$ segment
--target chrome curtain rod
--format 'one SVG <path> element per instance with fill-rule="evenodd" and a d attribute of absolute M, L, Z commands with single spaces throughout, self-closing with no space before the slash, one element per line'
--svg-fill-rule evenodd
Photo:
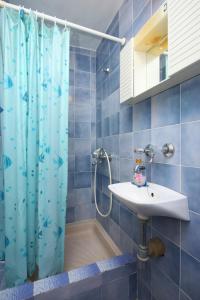
<path fill-rule="evenodd" d="M 68 27 L 75 29 L 79 31 L 85 32 L 90 34 L 96 36 L 113 41 L 114 42 L 120 43 L 122 46 L 125 45 L 126 39 L 124 38 L 118 38 L 114 36 L 95 30 L 70 22 L 66 20 L 61 19 L 45 14 L 35 11 L 34 12 L 38 18 L 42 18 L 40 19 L 45 19 L 52 22 Z M 11 8 L 18 11 L 21 9 L 23 9 L 26 14 L 30 14 L 31 9 L 29 9 L 19 6 L 9 3 L 0 0 L 0 7 L 6 7 Z"/>

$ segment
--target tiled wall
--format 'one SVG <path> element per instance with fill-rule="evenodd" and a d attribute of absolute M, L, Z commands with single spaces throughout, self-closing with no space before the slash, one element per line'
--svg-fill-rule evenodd
<path fill-rule="evenodd" d="M 164 242 L 166 246 L 166 252 L 165 257 L 154 259 L 145 264 L 139 264 L 138 268 L 139 284 L 139 300 L 184 300 L 189 299 L 200 300 L 200 168 L 200 76 L 195 77 L 156 96 L 134 105 L 119 104 L 119 45 L 103 40 L 97 51 L 97 93 L 96 112 L 97 146 L 102 146 L 113 155 L 112 166 L 113 181 L 131 181 L 134 164 L 134 156 L 133 149 L 137 147 L 145 147 L 149 142 L 158 147 L 154 162 L 151 166 L 147 165 L 148 179 L 188 195 L 191 221 L 185 222 L 168 218 L 153 218 L 148 229 L 149 236 L 159 236 Z M 159 0 L 125 0 L 122 6 L 109 27 L 108 32 L 117 36 L 129 38 L 136 33 L 163 1 Z M 138 243 L 139 229 L 137 218 L 131 211 L 122 205 L 114 198 L 111 216 L 106 219 L 97 217 L 120 248 L 125 251 L 134 252 Z M 98 201 L 102 210 L 106 211 L 108 200 L 108 192 L 107 188 L 108 180 L 106 166 L 100 168 L 98 174 Z M 176 149 L 175 155 L 169 159 L 164 158 L 160 151 L 165 142 L 170 142 L 174 144 Z M 110 67 L 110 73 L 106 74 L 102 69 Z"/>
<path fill-rule="evenodd" d="M 66 222 L 70 222 L 79 221 L 84 219 L 95 218 L 95 213 L 94 204 L 92 203 L 91 182 L 92 181 L 90 155 L 92 150 L 96 145 L 96 94 L 96 53 L 87 49 L 70 47 L 70 87 L 69 110 L 69 156 L 68 160 L 69 166 L 68 189 L 67 210 Z"/>

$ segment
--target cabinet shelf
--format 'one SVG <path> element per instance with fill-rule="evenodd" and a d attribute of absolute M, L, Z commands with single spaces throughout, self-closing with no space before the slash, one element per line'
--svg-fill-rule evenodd
<path fill-rule="evenodd" d="M 157 85 L 148 90 L 147 90 L 139 95 L 128 100 L 127 99 L 127 103 L 133 104 L 137 103 L 154 96 L 168 89 L 185 81 L 200 74 L 200 60 L 198 60 L 198 61 L 182 69 L 175 74 L 170 77 L 166 80 L 161 82 Z"/>

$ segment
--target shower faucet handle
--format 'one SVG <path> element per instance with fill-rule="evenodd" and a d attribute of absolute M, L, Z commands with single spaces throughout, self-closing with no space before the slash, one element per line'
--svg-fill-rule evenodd
<path fill-rule="evenodd" d="M 165 157 L 170 158 L 174 155 L 175 151 L 175 148 L 173 144 L 171 143 L 168 143 L 164 144 L 161 151 Z"/>
<path fill-rule="evenodd" d="M 140 154 L 145 153 L 145 152 L 144 148 L 136 148 L 135 147 L 134 152 Z"/>
<path fill-rule="evenodd" d="M 134 152 L 137 153 L 141 154 L 143 153 L 148 157 L 151 159 L 149 161 L 151 164 L 155 155 L 155 151 L 153 145 L 149 144 L 144 148 L 138 148 L 134 149 Z"/>

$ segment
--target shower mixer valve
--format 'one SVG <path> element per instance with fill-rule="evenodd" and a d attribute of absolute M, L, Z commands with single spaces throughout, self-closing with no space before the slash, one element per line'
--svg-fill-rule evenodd
<path fill-rule="evenodd" d="M 93 160 L 94 158 L 93 165 L 94 165 L 98 163 L 102 163 L 104 159 L 105 161 L 106 157 L 106 156 L 104 148 L 99 148 L 95 150 L 92 154 Z M 108 158 L 110 162 L 112 159 L 112 155 L 110 154 L 108 154 Z"/>
<path fill-rule="evenodd" d="M 143 153 L 149 158 L 149 162 L 152 163 L 154 158 L 156 154 L 156 151 L 154 146 L 150 144 L 149 144 L 144 148 L 138 148 L 134 149 L 135 154 L 136 153 L 143 154 Z M 161 151 L 163 155 L 167 158 L 171 158 L 174 154 L 175 152 L 175 148 L 173 144 L 169 143 L 165 143 L 162 148 Z"/>
<path fill-rule="evenodd" d="M 151 164 L 155 155 L 155 152 L 154 147 L 150 144 L 149 144 L 144 148 L 137 148 L 133 151 L 136 153 L 142 154 L 142 153 L 146 154 L 146 155 L 149 159 L 149 161 Z"/>

